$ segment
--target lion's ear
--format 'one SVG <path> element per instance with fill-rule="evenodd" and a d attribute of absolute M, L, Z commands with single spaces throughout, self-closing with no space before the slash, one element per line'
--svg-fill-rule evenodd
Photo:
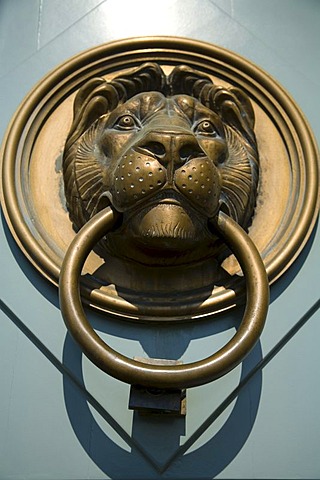
<path fill-rule="evenodd" d="M 213 85 L 208 96 L 210 108 L 217 113 L 218 113 L 224 124 L 228 125 L 234 129 L 240 134 L 254 147 L 256 142 L 254 132 L 255 115 L 250 101 L 246 94 L 235 88 L 228 88 Z"/>
<path fill-rule="evenodd" d="M 236 102 L 239 106 L 240 108 L 240 112 L 243 119 L 248 125 L 249 128 L 253 130 L 255 121 L 255 117 L 253 108 L 251 102 L 246 94 L 237 88 L 230 88 L 230 92 L 235 98 Z"/>
<path fill-rule="evenodd" d="M 73 108 L 74 119 L 75 121 L 76 117 L 85 103 L 87 102 L 87 100 L 92 93 L 98 87 L 105 83 L 105 79 L 97 77 L 99 78 L 93 78 L 86 82 L 79 90 L 75 98 Z"/>
<path fill-rule="evenodd" d="M 185 94 L 190 95 L 200 100 L 204 104 L 205 104 L 203 92 L 203 87 L 212 86 L 212 82 L 210 78 L 204 74 L 185 65 L 177 65 L 172 71 L 167 78 L 167 85 L 168 91 L 170 95 Z"/>
<path fill-rule="evenodd" d="M 79 89 L 74 102 L 74 112 L 73 121 L 64 150 L 68 150 L 98 118 L 114 109 L 119 102 L 119 96 L 117 91 L 111 83 L 107 83 L 103 78 L 93 78 L 87 82 Z"/>

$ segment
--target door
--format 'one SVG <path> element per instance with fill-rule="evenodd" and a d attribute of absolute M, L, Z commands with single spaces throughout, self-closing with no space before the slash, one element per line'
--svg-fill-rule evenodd
<path fill-rule="evenodd" d="M 320 401 L 319 366 L 319 234 L 317 225 L 299 257 L 286 273 L 271 287 L 271 301 L 266 326 L 258 344 L 240 366 L 216 382 L 187 390 L 187 416 L 183 418 L 142 416 L 128 409 L 129 386 L 101 372 L 83 355 L 68 333 L 61 316 L 56 288 L 43 279 L 25 258 L 13 239 L 2 215 L 1 230 L 1 320 L 0 479 L 150 479 L 320 478 L 319 448 L 320 426 L 318 407 Z M 0 128 L 3 135 L 12 115 L 25 95 L 50 70 L 73 55 L 93 46 L 122 38 L 147 35 L 171 35 L 197 39 L 222 46 L 248 58 L 275 77 L 290 93 L 306 115 L 316 137 L 320 138 L 319 115 L 320 64 L 318 58 L 320 3 L 310 0 L 271 0 L 267 2 L 222 0 L 146 1 L 80 0 L 3 0 L 0 5 L 1 65 L 0 87 L 1 104 Z M 209 355 L 232 336 L 242 309 L 237 309 L 211 321 L 166 327 L 122 322 L 87 311 L 89 318 L 95 328 L 112 347 L 130 357 L 139 356 L 180 359 L 187 363 Z"/>

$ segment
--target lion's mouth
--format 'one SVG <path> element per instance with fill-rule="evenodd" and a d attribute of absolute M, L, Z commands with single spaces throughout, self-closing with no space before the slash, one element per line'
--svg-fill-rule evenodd
<path fill-rule="evenodd" d="M 182 194 L 173 188 L 166 188 L 156 193 L 150 198 L 142 202 L 138 202 L 134 205 L 133 205 L 126 211 L 125 216 L 127 221 L 131 221 L 133 217 L 144 215 L 150 211 L 158 207 L 171 208 L 178 207 L 187 214 L 191 216 L 203 217 L 203 219 L 207 219 L 207 216 L 203 210 L 197 209 L 195 205 L 191 204 L 189 200 Z"/>
<path fill-rule="evenodd" d="M 201 215 L 213 216 L 216 212 L 221 188 L 221 180 L 219 171 L 212 161 L 205 157 L 199 157 L 193 158 L 174 170 L 172 165 L 162 165 L 157 159 L 145 154 L 139 154 L 132 148 L 122 157 L 114 171 L 114 180 L 111 187 L 112 203 L 119 212 L 128 212 L 133 211 L 142 204 L 147 205 L 154 201 L 178 202 L 182 204 L 190 205 Z"/>
<path fill-rule="evenodd" d="M 154 249 L 167 250 L 184 250 L 190 248 L 195 242 L 208 237 L 209 233 L 206 227 L 207 223 L 207 217 L 198 213 L 182 194 L 171 189 L 167 189 L 157 193 L 157 194 L 147 202 L 135 206 L 124 214 L 124 224 L 126 224 L 126 233 L 135 243 L 144 245 Z"/>
<path fill-rule="evenodd" d="M 121 158 L 114 171 L 114 180 L 110 192 L 110 200 L 115 209 L 123 213 L 123 223 L 118 232 L 118 238 L 122 235 L 126 235 L 127 243 L 131 243 L 143 251 L 157 252 L 155 255 L 173 252 L 180 254 L 209 243 L 213 238 L 208 228 L 208 219 L 216 214 L 219 207 L 219 200 L 221 185 L 220 173 L 212 161 L 205 157 L 193 158 L 173 171 L 169 165 L 163 165 L 155 158 L 131 149 Z"/>

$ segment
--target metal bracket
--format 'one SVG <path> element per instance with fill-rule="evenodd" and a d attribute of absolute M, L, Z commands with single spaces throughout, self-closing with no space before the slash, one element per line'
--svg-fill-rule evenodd
<path fill-rule="evenodd" d="M 138 411 L 140 414 L 147 415 L 155 415 L 186 416 L 186 389 L 177 389 L 173 390 L 153 388 L 137 385 L 131 385 L 129 401 L 129 409 Z M 181 361 L 161 359 L 148 359 L 141 357 L 135 357 L 134 359 L 141 362 L 156 365 L 182 365 Z"/>

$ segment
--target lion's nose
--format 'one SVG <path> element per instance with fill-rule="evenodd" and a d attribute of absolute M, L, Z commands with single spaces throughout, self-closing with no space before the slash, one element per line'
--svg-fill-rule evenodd
<path fill-rule="evenodd" d="M 146 135 L 141 142 L 137 146 L 149 154 L 151 154 L 157 158 L 159 162 L 166 166 L 169 164 L 173 164 L 177 168 L 192 158 L 202 156 L 205 154 L 193 134 L 172 132 L 157 132 L 153 131 Z"/>

